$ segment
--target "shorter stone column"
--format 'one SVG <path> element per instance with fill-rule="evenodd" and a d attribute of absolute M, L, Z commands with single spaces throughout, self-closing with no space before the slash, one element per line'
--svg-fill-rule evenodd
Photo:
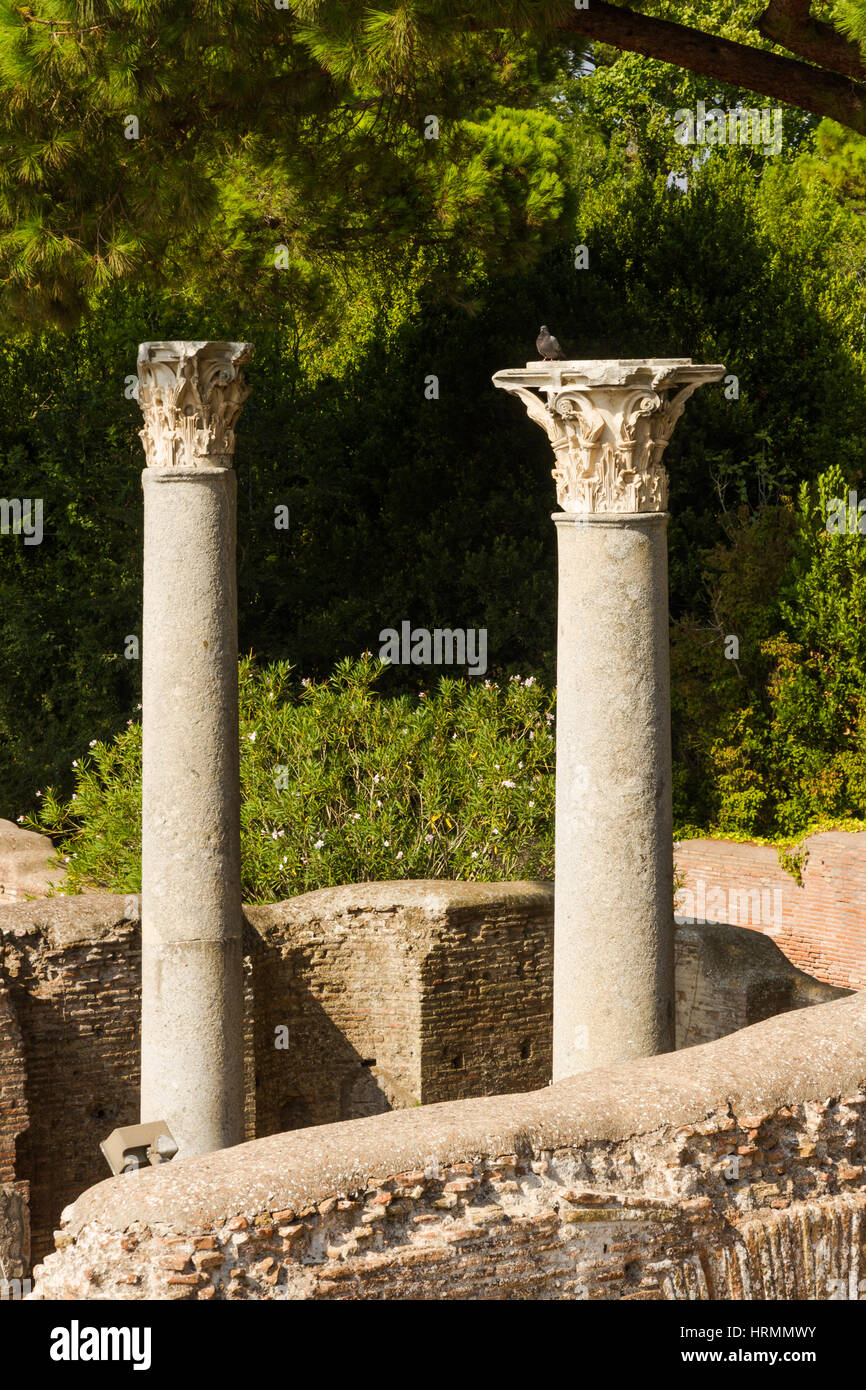
<path fill-rule="evenodd" d="M 213 342 L 142 343 L 138 363 L 147 466 L 143 474 L 145 515 L 143 652 L 142 1002 L 141 1121 L 166 1121 L 183 1158 L 243 1141 L 243 1011 L 240 859 L 236 549 L 236 476 L 232 467 L 235 423 L 248 393 L 241 370 L 251 351 L 248 344 Z"/>
<path fill-rule="evenodd" d="M 555 516 L 559 552 L 554 949 L 554 1079 L 674 1048 L 673 880 L 667 561 L 667 475 L 661 458 L 688 397 L 700 384 L 722 378 L 723 366 L 697 366 L 685 359 L 538 363 L 495 374 L 493 383 L 519 396 L 553 443 L 559 512 Z"/>

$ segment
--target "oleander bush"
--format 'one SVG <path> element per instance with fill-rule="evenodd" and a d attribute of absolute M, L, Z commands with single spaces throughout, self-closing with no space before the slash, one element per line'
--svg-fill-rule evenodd
<path fill-rule="evenodd" d="M 495 681 L 442 679 L 433 691 L 386 697 L 375 688 L 386 667 L 367 654 L 360 661 L 342 661 L 327 681 L 299 680 L 287 662 L 258 668 L 248 657 L 240 665 L 242 871 L 244 901 L 273 901 L 325 886 L 366 880 L 429 878 L 494 880 L 553 876 L 553 696 L 533 678 Z M 91 888 L 132 893 L 140 888 L 141 804 L 141 725 L 133 721 L 111 741 L 96 741 L 73 763 L 74 789 L 67 800 L 48 788 L 28 825 L 52 836 L 69 873 L 66 892 Z"/>

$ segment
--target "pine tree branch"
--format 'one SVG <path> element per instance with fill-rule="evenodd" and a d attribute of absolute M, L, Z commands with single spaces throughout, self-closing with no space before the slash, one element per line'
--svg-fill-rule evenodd
<path fill-rule="evenodd" d="M 101 23 L 88 26 L 82 26 L 61 22 L 51 19 L 40 19 L 27 9 L 19 9 L 19 13 L 26 23 L 39 25 L 49 28 L 53 35 L 65 37 L 101 31 L 104 27 Z"/>
<path fill-rule="evenodd" d="M 846 39 L 830 24 L 811 16 L 811 0 L 769 0 L 767 8 L 756 22 L 756 28 L 763 38 L 828 70 L 861 80 L 866 78 L 866 71 L 858 45 Z"/>
<path fill-rule="evenodd" d="M 837 71 L 830 71 L 793 58 L 759 49 L 669 21 L 656 18 L 601 0 L 591 0 L 588 9 L 575 10 L 561 29 L 685 68 L 690 71 L 762 94 L 821 116 L 827 116 L 860 133 L 866 134 L 866 69 L 858 68 L 865 81 L 855 81 Z M 486 27 L 469 21 L 472 28 Z"/>

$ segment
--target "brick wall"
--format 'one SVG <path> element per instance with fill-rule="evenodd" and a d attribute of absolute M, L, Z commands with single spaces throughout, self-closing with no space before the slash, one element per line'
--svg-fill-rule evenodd
<path fill-rule="evenodd" d="M 365 884 L 322 890 L 283 903 L 247 908 L 245 1017 L 246 1135 L 249 1139 L 443 1101 L 545 1087 L 551 1073 L 553 900 L 551 884 L 411 882 Z M 138 1122 L 140 941 L 135 899 L 95 895 L 0 906 L 0 984 L 5 981 L 14 1016 L 7 1014 L 6 1048 L 0 1014 L 0 1076 L 8 1079 L 8 1112 L 0 1111 L 0 1171 L 29 1186 L 34 1259 L 48 1251 L 61 1210 L 108 1172 L 98 1145 L 114 1128 Z M 690 1046 L 781 1011 L 820 1001 L 835 993 L 794 970 L 771 942 L 735 928 L 680 929 L 677 944 L 677 1045 Z"/>
<path fill-rule="evenodd" d="M 417 961 L 407 951 L 406 922 L 393 902 L 357 905 L 324 899 L 314 892 L 284 904 L 246 909 L 251 926 L 252 996 L 255 1073 L 255 1127 L 259 1136 L 364 1114 L 379 1113 L 396 1105 L 414 1103 L 420 1094 L 419 1023 L 420 1003 Z"/>
<path fill-rule="evenodd" d="M 534 1093 L 464 1101 L 398 1112 L 275 1137 L 103 1183 L 81 1196 L 58 1234 L 57 1249 L 35 1273 L 34 1297 L 49 1299 L 315 1300 L 372 1299 L 796 1300 L 860 1297 L 866 1248 L 866 996 L 854 997 L 768 1020 L 713 1043 L 569 1079 Z"/>
<path fill-rule="evenodd" d="M 25 1067 L 20 1029 L 8 986 L 0 978 L 0 1183 L 13 1183 L 17 1180 L 16 1151 L 21 1138 L 28 1130 L 29 1119 L 25 1088 Z"/>
<path fill-rule="evenodd" d="M 507 885 L 511 891 L 503 895 L 501 884 L 468 884 L 465 905 L 454 904 L 447 931 L 438 931 L 422 963 L 421 1096 L 423 1103 L 534 1089 L 547 1083 L 552 1073 L 552 983 L 553 906 L 552 885 Z"/>
<path fill-rule="evenodd" d="M 548 885 L 404 881 L 355 885 L 313 892 L 280 904 L 246 908 L 250 937 L 255 1069 L 255 1132 L 259 1136 L 462 1096 L 531 1089 L 550 1079 L 552 892 Z M 281 1029 L 288 1047 L 275 1046 Z"/>
<path fill-rule="evenodd" d="M 676 989 L 676 1045 L 679 1050 L 724 1037 L 751 1024 L 796 1009 L 828 1001 L 845 991 L 818 981 L 790 963 L 771 939 L 733 925 L 715 924 L 711 926 L 678 926 L 675 939 Z"/>
<path fill-rule="evenodd" d="M 545 885 L 482 885 L 402 882 L 323 890 L 284 903 L 247 909 L 245 1015 L 246 1137 L 252 1138 L 462 1095 L 531 1089 L 549 1079 L 550 1047 L 552 898 Z M 136 900 L 108 894 L 0 905 L 0 1109 L 0 1181 L 14 1178 L 29 1195 L 34 1259 L 48 1251 L 61 1210 L 108 1171 L 98 1145 L 113 1129 L 139 1120 L 140 923 L 125 914 L 136 910 Z M 434 1042 L 440 1025 L 448 1046 L 445 1059 Z M 495 1033 L 497 1018 L 509 1025 Z"/>
<path fill-rule="evenodd" d="M 125 898 L 96 895 L 91 898 L 60 898 L 0 907 L 0 979 L 5 979 L 20 1031 L 18 1043 L 2 1063 L 25 1074 L 30 1124 L 19 1143 L 15 1176 L 29 1184 L 31 1235 L 34 1259 L 49 1247 L 59 1211 L 107 1171 L 98 1144 L 115 1126 L 137 1122 L 138 1054 L 138 1017 L 140 1009 L 140 955 L 136 923 L 124 919 Z"/>
<path fill-rule="evenodd" d="M 26 1073 L 21 1034 L 10 990 L 0 977 L 0 1279 L 20 1279 L 28 1272 L 30 1260 L 29 1187 L 27 1180 L 21 1177 L 30 1120 L 26 1092 Z M 0 1282 L 0 1298 L 4 1286 Z"/>
<path fill-rule="evenodd" d="M 775 848 L 720 840 L 681 841 L 675 848 L 676 866 L 684 880 L 679 915 L 749 927 L 771 936 L 794 964 L 818 979 L 850 989 L 866 988 L 866 833 L 833 832 L 811 836 L 802 843 L 807 855 L 802 872 L 802 886 L 780 865 Z"/>

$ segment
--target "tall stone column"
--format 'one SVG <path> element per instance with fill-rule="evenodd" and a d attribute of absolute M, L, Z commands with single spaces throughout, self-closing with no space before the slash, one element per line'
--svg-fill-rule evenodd
<path fill-rule="evenodd" d="M 722 378 L 724 367 L 695 365 L 687 358 L 539 363 L 495 374 L 494 384 L 517 395 L 550 439 L 555 458 L 559 568 L 557 685 L 553 1079 L 674 1048 L 673 878 L 667 557 L 667 475 L 661 458 L 687 400 L 699 385 Z"/>
<path fill-rule="evenodd" d="M 241 370 L 251 353 L 249 344 L 221 342 L 158 342 L 141 344 L 138 360 L 139 400 L 144 416 L 144 505 L 142 969 L 141 1121 L 166 1120 L 183 1157 L 220 1149 L 243 1140 L 243 1012 L 239 794 L 236 549 L 236 476 L 232 466 L 235 424 L 248 393 Z"/>

